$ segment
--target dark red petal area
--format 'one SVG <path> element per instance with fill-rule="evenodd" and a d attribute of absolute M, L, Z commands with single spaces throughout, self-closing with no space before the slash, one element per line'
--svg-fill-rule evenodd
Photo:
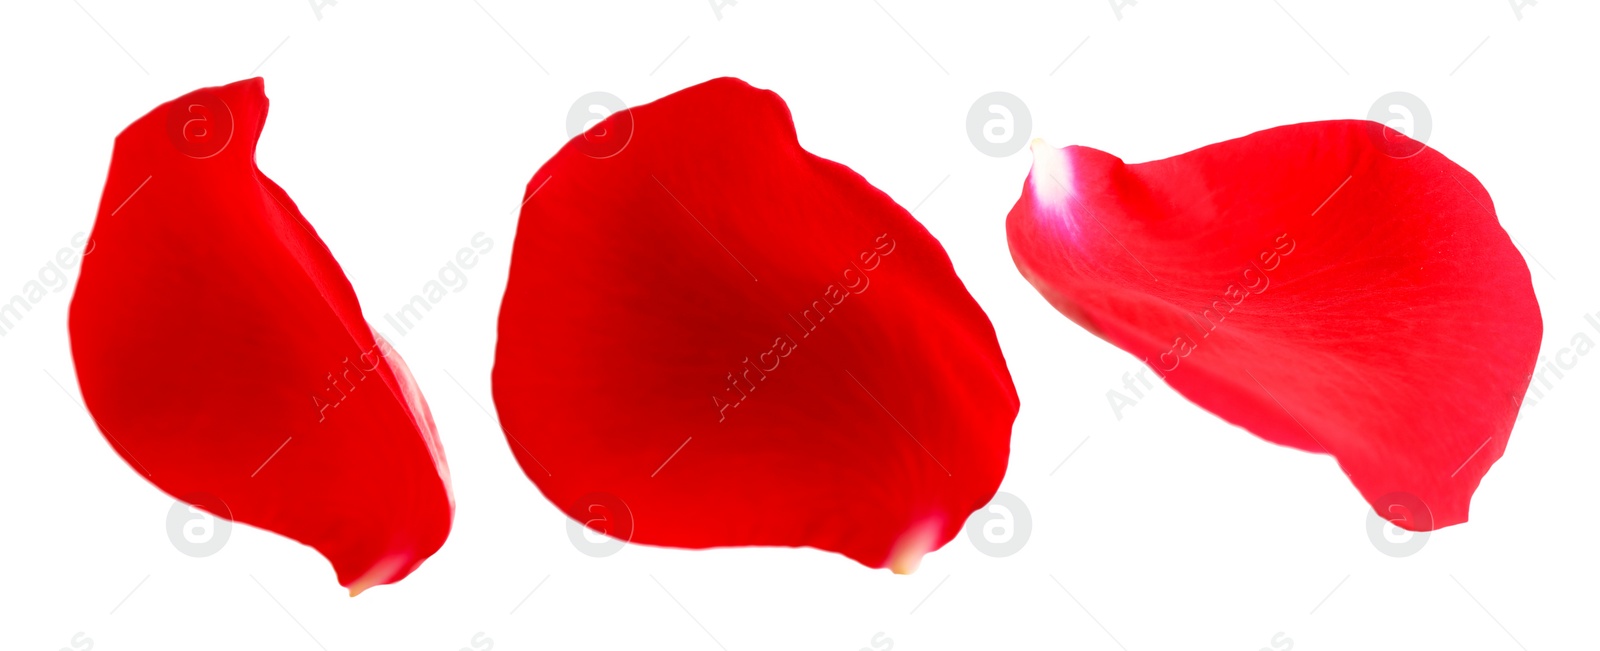
<path fill-rule="evenodd" d="M 944 249 L 909 213 L 848 168 L 802 150 L 786 106 L 777 94 L 720 78 L 612 116 L 566 145 L 533 177 L 527 189 L 500 324 L 493 392 L 514 454 L 545 495 L 580 523 L 636 542 L 677 547 L 808 546 L 838 552 L 866 565 L 905 571 L 960 532 L 967 515 L 991 499 L 1004 472 L 1018 400 L 989 321 L 956 276 Z"/>
<path fill-rule="evenodd" d="M 109 442 L 134 467 L 165 492 L 222 515 L 284 535 L 314 547 L 333 563 L 340 583 L 353 591 L 401 580 L 441 546 L 449 531 L 453 509 L 446 466 L 428 407 L 401 359 L 363 320 L 356 296 L 335 259 L 283 190 L 255 168 L 254 150 L 269 107 L 260 78 L 199 90 L 157 107 L 119 134 L 93 234 L 94 254 L 86 257 L 69 316 L 72 348 L 84 400 Z"/>
<path fill-rule="evenodd" d="M 1497 220 L 1487 193 L 1472 175 L 1440 154 L 1374 122 L 1330 121 L 1274 128 L 1160 161 L 1129 165 L 1106 153 L 1080 146 L 1057 150 L 1035 142 L 1036 163 L 1007 223 L 1011 251 L 1021 273 L 1067 317 L 1138 358 L 1193 402 L 1271 442 L 1333 455 L 1369 503 L 1386 516 L 1397 506 L 1427 510 L 1397 523 L 1421 531 L 1466 521 L 1471 494 L 1492 463 L 1501 456 L 1534 366 L 1543 327 L 1527 267 Z"/>

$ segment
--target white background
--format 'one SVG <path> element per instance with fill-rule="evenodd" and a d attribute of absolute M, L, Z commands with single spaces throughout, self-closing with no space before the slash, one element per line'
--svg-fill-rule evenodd
<path fill-rule="evenodd" d="M 341 261 L 371 321 L 390 336 L 426 391 L 446 447 L 458 506 L 453 534 L 442 550 L 405 581 L 349 598 L 319 554 L 284 538 L 240 525 L 220 553 L 200 560 L 179 554 L 165 532 L 171 500 L 122 463 L 79 406 L 65 326 L 70 287 L 51 294 L 0 340 L 0 404 L 6 436 L 0 458 L 0 647 L 127 649 L 463 649 L 618 649 L 858 649 L 892 639 L 892 649 L 1258 649 L 1288 638 L 1294 649 L 1565 649 L 1594 646 L 1597 413 L 1600 359 L 1582 358 L 1522 420 L 1474 499 L 1471 522 L 1434 533 L 1420 553 L 1400 560 L 1380 554 L 1365 532 L 1369 510 L 1330 458 L 1274 447 L 1196 408 L 1165 387 L 1115 418 L 1105 395 L 1137 361 L 1063 319 L 1014 271 L 1002 226 L 1030 164 L 1027 152 L 989 158 L 967 141 L 965 115 L 978 95 L 1003 89 L 1028 103 L 1036 135 L 1055 145 L 1095 145 L 1135 163 L 1289 122 L 1364 117 L 1378 96 L 1400 89 L 1423 98 L 1434 116 L 1431 144 L 1479 176 L 1529 263 L 1546 321 L 1546 355 L 1564 346 L 1600 306 L 1595 290 L 1596 5 L 1548 0 L 1516 12 L 1505 0 L 1141 2 L 1117 15 L 1106 1 L 926 3 L 897 0 L 742 1 L 717 15 L 706 2 L 340 2 L 317 13 L 304 1 L 124 3 L 106 0 L 5 2 L 0 21 L 0 299 L 8 300 L 94 219 L 114 136 L 140 114 L 189 90 L 262 74 L 273 107 L 258 154 L 261 169 L 288 190 Z M 631 546 L 606 559 L 582 555 L 567 538 L 565 518 L 524 477 L 487 412 L 494 330 L 523 184 L 565 140 L 565 114 L 579 95 L 604 90 L 636 104 L 723 74 L 776 90 L 790 103 L 804 147 L 855 169 L 906 206 L 946 245 L 962 278 L 993 320 L 1023 401 L 1004 487 L 1030 510 L 1033 533 L 1017 555 L 991 559 L 964 536 L 926 558 L 918 573 L 901 577 L 816 550 L 750 549 L 688 551 Z M 496 243 L 469 279 L 403 337 L 383 322 L 480 231 Z"/>

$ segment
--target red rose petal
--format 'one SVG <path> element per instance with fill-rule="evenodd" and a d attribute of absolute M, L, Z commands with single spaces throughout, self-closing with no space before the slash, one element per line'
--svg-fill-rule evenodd
<path fill-rule="evenodd" d="M 259 78 L 201 90 L 155 108 L 119 134 L 95 229 L 93 255 L 86 256 L 69 317 L 73 353 L 85 403 L 114 449 L 163 491 L 224 516 L 284 535 L 314 547 L 333 563 L 339 582 L 353 591 L 402 579 L 442 545 L 449 531 L 453 508 L 445 462 L 428 408 L 403 362 L 363 320 L 357 298 L 335 259 L 281 188 L 256 169 L 253 152 L 269 106 Z"/>
<path fill-rule="evenodd" d="M 1278 127 L 1160 161 L 1131 165 L 1101 151 L 1080 147 L 1057 150 L 1035 143 L 1036 163 L 1008 222 L 1008 238 L 1018 269 L 1057 308 L 1080 325 L 1139 358 L 1188 399 L 1271 442 L 1332 455 L 1370 504 L 1386 515 L 1397 505 L 1430 510 L 1396 523 L 1422 531 L 1466 521 L 1470 497 L 1491 464 L 1501 456 L 1535 363 L 1543 326 L 1526 265 L 1498 223 L 1487 193 L 1473 176 L 1437 152 L 1413 142 L 1372 122 L 1334 121 Z"/>
<path fill-rule="evenodd" d="M 959 282 L 942 247 L 910 214 L 845 166 L 813 156 L 799 146 L 787 107 L 776 94 L 720 78 L 612 116 L 566 145 L 530 180 L 500 320 L 493 389 L 512 451 L 543 493 L 578 522 L 633 542 L 688 548 L 755 545 L 813 547 L 838 552 L 866 565 L 911 570 L 922 555 L 957 536 L 967 516 L 993 496 L 1006 466 L 1017 398 L 989 320 Z"/>

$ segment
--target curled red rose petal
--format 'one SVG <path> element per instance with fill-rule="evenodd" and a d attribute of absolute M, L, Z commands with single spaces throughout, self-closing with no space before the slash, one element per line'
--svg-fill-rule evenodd
<path fill-rule="evenodd" d="M 164 491 L 223 517 L 267 529 L 312 546 L 333 562 L 339 583 L 356 592 L 403 578 L 443 544 L 454 513 L 447 470 L 428 407 L 402 360 L 363 320 L 356 296 L 339 265 L 284 191 L 256 168 L 253 153 L 269 107 L 259 78 L 201 90 L 155 108 L 119 134 L 93 234 L 94 253 L 86 257 L 69 316 L 72 350 L 85 403 L 108 441 L 128 463 Z"/>
<path fill-rule="evenodd" d="M 1004 474 L 1018 401 L 990 322 L 959 281 L 943 248 L 910 214 L 851 170 L 801 149 L 787 107 L 776 94 L 720 78 L 611 116 L 569 143 L 536 173 L 527 187 L 499 328 L 493 395 L 514 454 L 544 494 L 579 523 L 633 542 L 676 547 L 807 546 L 837 552 L 866 565 L 905 571 L 960 532 L 966 516 L 989 501 Z"/>
<path fill-rule="evenodd" d="M 1380 125 L 1363 121 L 1330 121 L 1275 128 L 1159 161 L 1130 165 L 1102 151 L 1080 147 L 1057 150 L 1035 142 L 1036 162 L 1007 224 L 1011 252 L 1020 271 L 1056 308 L 1075 322 L 1146 363 L 1130 390 L 1158 376 L 1195 403 L 1271 442 L 1332 455 L 1376 511 L 1410 529 L 1426 530 L 1466 521 L 1471 495 L 1492 463 L 1502 455 L 1534 366 L 1543 327 L 1527 266 L 1498 222 L 1487 192 L 1472 175 L 1437 152 Z M 1133 400 L 1119 387 L 1107 395 L 1114 409 Z"/>

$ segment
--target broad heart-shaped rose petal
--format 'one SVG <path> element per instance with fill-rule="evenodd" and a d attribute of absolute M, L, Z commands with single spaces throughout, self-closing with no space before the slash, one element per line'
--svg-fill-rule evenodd
<path fill-rule="evenodd" d="M 835 551 L 866 565 L 905 571 L 959 533 L 967 516 L 991 499 L 1005 470 L 1018 400 L 991 325 L 957 277 L 943 248 L 909 213 L 849 169 L 801 149 L 786 104 L 774 93 L 719 78 L 614 115 L 566 145 L 536 173 L 527 187 L 499 327 L 493 394 L 513 453 L 544 494 L 574 519 L 618 538 L 669 547 L 806 546 Z"/>
<path fill-rule="evenodd" d="M 1107 394 L 1113 408 L 1124 409 L 1158 376 L 1195 403 L 1271 442 L 1332 455 L 1377 512 L 1412 530 L 1426 530 L 1466 521 L 1470 497 L 1492 463 L 1502 455 L 1535 362 L 1543 327 L 1527 267 L 1496 218 L 1488 193 L 1472 175 L 1437 152 L 1370 121 L 1328 121 L 1275 128 L 1166 159 L 1131 166 L 1099 150 L 1077 147 L 1057 150 L 1035 142 L 1035 165 L 1006 224 L 1013 257 L 1022 274 L 1063 314 L 1151 367 L 1130 386 Z"/>
<path fill-rule="evenodd" d="M 284 535 L 314 547 L 333 563 L 340 583 L 355 592 L 405 577 L 445 542 L 454 511 L 446 465 L 428 408 L 401 359 L 363 320 L 356 296 L 335 259 L 284 191 L 255 167 L 254 150 L 269 107 L 259 78 L 196 91 L 155 108 L 118 135 L 107 184 L 69 316 L 73 354 L 85 403 L 108 440 L 130 465 L 167 493 L 236 520 Z"/>

